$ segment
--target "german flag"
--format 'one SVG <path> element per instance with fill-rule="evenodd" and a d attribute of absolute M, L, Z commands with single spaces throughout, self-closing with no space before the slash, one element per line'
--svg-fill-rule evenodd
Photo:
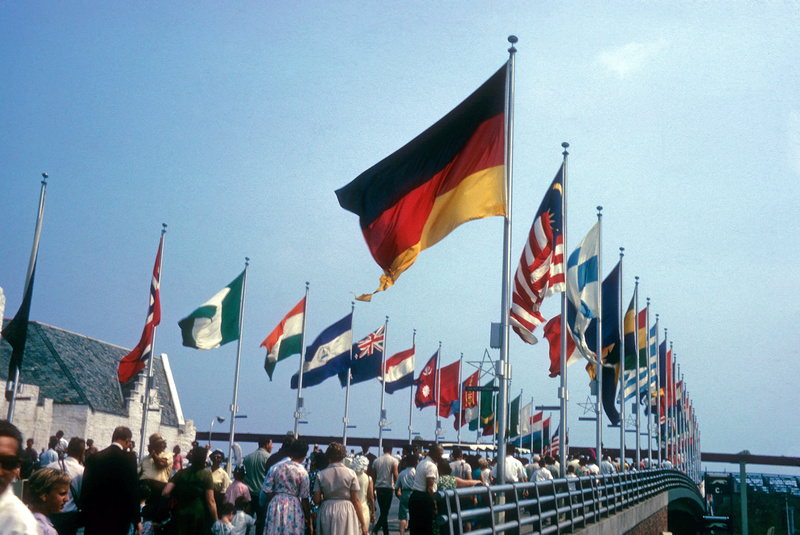
<path fill-rule="evenodd" d="M 421 251 L 437 243 L 458 226 L 467 221 L 506 214 L 504 158 L 505 154 L 505 107 L 506 69 L 505 64 L 483 85 L 452 111 L 405 146 L 364 172 L 347 185 L 336 191 L 340 205 L 359 216 L 363 234 L 374 259 L 384 270 L 377 292 L 392 286 L 400 274 L 412 265 Z M 357 299 L 369 301 L 372 294 L 365 294 Z"/>

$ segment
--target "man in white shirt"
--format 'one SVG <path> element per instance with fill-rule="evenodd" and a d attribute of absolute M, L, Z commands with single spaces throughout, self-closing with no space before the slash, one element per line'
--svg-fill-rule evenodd
<path fill-rule="evenodd" d="M 39 531 L 35 519 L 30 511 L 14 493 L 11 484 L 13 480 L 18 479 L 22 452 L 22 436 L 18 429 L 12 424 L 7 421 L 0 421 L 0 529 L 4 533 L 12 533 L 22 535 L 38 535 Z"/>
<path fill-rule="evenodd" d="M 51 515 L 50 520 L 60 535 L 74 535 L 78 529 L 78 522 L 81 484 L 83 479 L 84 467 L 81 463 L 85 450 L 85 441 L 78 437 L 73 437 L 69 442 L 66 451 L 67 456 L 62 460 L 52 463 L 46 467 L 63 471 L 68 474 L 71 478 L 68 494 L 69 498 L 63 508 L 61 513 Z"/>
<path fill-rule="evenodd" d="M 396 458 L 391 455 L 392 450 L 391 446 L 383 446 L 383 455 L 375 459 L 372 465 L 372 473 L 375 483 L 378 504 L 380 509 L 380 515 L 373 528 L 372 532 L 377 533 L 379 529 L 383 530 L 384 535 L 389 535 L 388 520 L 389 511 L 394 491 L 394 487 L 398 477 L 398 469 L 399 463 Z"/>
<path fill-rule="evenodd" d="M 432 496 L 438 491 L 437 482 L 439 475 L 437 463 L 442 460 L 443 448 L 437 444 L 431 447 L 428 455 L 417 465 L 413 488 L 409 501 L 409 531 L 414 535 L 433 535 L 433 523 L 436 512 L 436 505 Z"/>
<path fill-rule="evenodd" d="M 454 447 L 451 456 L 452 461 L 449 463 L 451 468 L 451 474 L 452 476 L 467 480 L 471 480 L 471 468 L 467 462 L 463 458 L 463 453 L 461 449 L 457 447 Z"/>
<path fill-rule="evenodd" d="M 520 461 L 514 457 L 516 450 L 514 444 L 506 444 L 505 471 L 505 483 L 512 483 L 527 482 L 527 473 L 524 467 Z M 518 520 L 518 513 L 516 508 L 506 512 L 506 521 L 512 521 Z M 514 489 L 506 492 L 506 503 L 513 502 L 516 498 Z M 515 528 L 507 531 L 508 535 L 518 535 L 519 529 Z M 497 480 L 497 465 L 493 469 L 492 476 Z"/>

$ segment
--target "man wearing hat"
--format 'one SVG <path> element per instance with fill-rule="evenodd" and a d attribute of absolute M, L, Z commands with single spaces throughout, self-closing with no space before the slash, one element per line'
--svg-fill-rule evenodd
<path fill-rule="evenodd" d="M 160 500 L 161 494 L 169 479 L 173 462 L 172 454 L 166 450 L 167 443 L 160 434 L 156 433 L 149 436 L 148 450 L 149 454 L 141 460 L 139 466 L 140 480 L 146 483 L 150 487 L 151 493 L 147 504 L 153 504 L 156 508 Z"/>

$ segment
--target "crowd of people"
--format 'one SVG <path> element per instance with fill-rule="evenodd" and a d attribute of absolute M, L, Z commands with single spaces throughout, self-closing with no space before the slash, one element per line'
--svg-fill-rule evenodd
<path fill-rule="evenodd" d="M 150 435 L 146 455 L 137 462 L 130 428 L 115 428 L 108 447 L 100 451 L 91 440 L 74 437 L 66 441 L 61 430 L 48 441 L 48 448 L 38 453 L 31 438 L 23 450 L 21 433 L 8 421 L 0 421 L 0 534 L 77 535 L 81 529 L 87 535 L 229 535 L 389 535 L 389 513 L 393 499 L 399 499 L 398 516 L 400 535 L 441 535 L 435 518 L 437 507 L 434 498 L 436 491 L 499 483 L 495 461 L 476 455 L 466 455 L 455 447 L 446 459 L 441 445 L 432 445 L 424 456 L 415 444 L 402 447 L 402 455 L 393 454 L 393 447 L 385 446 L 380 457 L 371 454 L 367 443 L 358 454 L 332 441 L 324 450 L 287 435 L 274 453 L 272 440 L 260 440 L 257 449 L 233 465 L 233 481 L 229 478 L 223 452 L 194 444 L 185 459 L 177 445 L 170 453 L 161 434 Z M 507 445 L 503 483 L 538 482 L 562 477 L 560 461 L 550 455 L 519 458 L 513 445 Z M 606 456 L 599 462 L 591 455 L 567 458 L 563 477 L 570 478 L 638 468 Z M 460 497 L 462 510 L 483 505 L 483 495 Z M 10 490 L 14 479 L 26 480 L 22 502 Z M 464 524 L 464 531 L 481 525 L 480 520 Z M 506 520 L 515 520 L 516 509 L 506 513 Z"/>

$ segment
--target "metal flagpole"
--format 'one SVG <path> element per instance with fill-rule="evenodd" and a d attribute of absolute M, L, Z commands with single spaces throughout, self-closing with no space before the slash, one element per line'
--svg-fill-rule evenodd
<path fill-rule="evenodd" d="M 603 359 L 602 354 L 602 250 L 602 206 L 597 206 L 598 230 L 598 251 L 597 274 L 598 287 L 597 292 L 597 302 L 600 308 L 600 312 L 597 316 L 596 367 L 597 398 L 596 403 L 597 418 L 596 423 L 596 434 L 597 464 L 601 463 L 603 458 L 602 445 L 603 403 L 602 396 Z"/>
<path fill-rule="evenodd" d="M 413 420 L 414 390 L 413 385 L 410 389 L 409 404 L 409 423 L 408 427 L 409 435 L 409 445 L 413 444 L 412 443 L 413 437 L 413 426 L 412 422 Z M 416 330 L 414 328 L 412 338 L 412 346 L 414 349 L 414 358 L 416 363 L 415 339 L 416 337 Z M 412 379 L 414 372 L 412 369 Z"/>
<path fill-rule="evenodd" d="M 437 357 L 436 362 L 437 366 L 436 375 L 436 382 L 434 391 L 435 393 L 436 417 L 435 442 L 438 444 L 441 430 L 440 407 L 440 385 L 441 357 L 441 348 L 442 344 L 440 340 L 437 352 Z"/>
<path fill-rule="evenodd" d="M 303 376 L 305 357 L 305 338 L 307 315 L 307 309 L 309 290 L 309 282 L 306 282 L 304 304 L 300 352 L 300 361 L 299 368 L 298 387 L 296 403 L 296 409 L 294 413 L 294 437 L 296 440 L 299 436 L 299 424 L 302 414 L 301 410 L 303 406 L 302 390 L 303 384 Z"/>
<path fill-rule="evenodd" d="M 504 223 L 503 268 L 501 303 L 501 346 L 500 357 L 497 363 L 496 374 L 499 380 L 499 387 L 497 409 L 495 420 L 498 424 L 497 440 L 498 444 L 497 480 L 503 483 L 505 479 L 505 453 L 508 388 L 510 376 L 509 353 L 509 296 L 511 276 L 510 258 L 512 223 L 513 132 L 514 76 L 515 72 L 514 68 L 517 37 L 512 35 L 507 38 L 511 46 L 508 50 L 509 54 L 506 75 L 505 122 L 506 145 L 505 149 L 506 201 L 506 215 Z"/>
<path fill-rule="evenodd" d="M 348 365 L 347 374 L 347 378 L 345 402 L 345 411 L 343 419 L 343 445 L 347 447 L 347 430 L 349 422 L 349 403 L 351 379 L 351 370 Z M 355 303 L 351 302 L 351 332 L 353 327 L 353 318 Z M 350 362 L 352 363 L 353 356 L 352 353 L 352 343 L 349 350 L 350 354 Z"/>
<path fill-rule="evenodd" d="M 38 257 L 38 252 L 45 200 L 48 174 L 42 173 L 40 196 L 36 226 L 34 236 L 34 240 L 26 276 L 23 294 L 23 301 L 28 292 L 29 286 L 32 282 L 33 271 Z M 19 382 L 20 370 L 18 364 L 15 368 L 13 379 L 9 377 L 12 389 L 11 395 L 9 403 L 7 419 L 9 423 L 13 423 L 14 412 Z M 23 327 L 27 330 L 27 324 Z"/>
<path fill-rule="evenodd" d="M 560 343 L 561 347 L 560 362 L 561 375 L 558 395 L 560 403 L 560 411 L 561 425 L 559 429 L 559 454 L 561 466 L 566 467 L 566 461 L 568 453 L 568 447 L 566 439 L 568 390 L 567 375 L 567 332 L 568 328 L 567 321 L 567 288 L 561 294 L 561 336 Z M 567 190 L 567 160 L 569 143 L 563 141 L 562 146 L 563 150 L 562 177 L 563 181 L 561 211 L 562 221 L 562 246 L 564 254 L 568 251 L 567 244 L 567 212 L 566 208 Z M 533 441 L 530 448 L 533 449 Z"/>
<path fill-rule="evenodd" d="M 237 345 L 237 355 L 235 371 L 235 377 L 233 397 L 232 403 L 230 408 L 231 414 L 229 444 L 227 468 L 227 472 L 230 477 L 232 470 L 232 464 L 231 462 L 235 432 L 235 423 L 237 410 L 239 378 L 241 358 L 241 343 L 243 332 L 243 315 L 245 303 L 247 272 L 249 264 L 249 258 L 245 257 L 245 266 L 240 303 L 239 318 L 239 333 Z"/>
<path fill-rule="evenodd" d="M 645 332 L 646 340 L 647 370 L 647 396 L 646 407 L 648 418 L 647 422 L 648 444 L 648 454 L 649 464 L 652 465 L 652 421 L 653 415 L 652 392 L 654 380 L 650 363 L 654 357 L 652 353 L 652 346 L 650 343 L 650 323 L 649 298 L 647 298 L 646 313 L 646 328 Z M 638 290 L 637 292 L 637 310 L 638 308 Z"/>
<path fill-rule="evenodd" d="M 382 453 L 382 441 L 383 429 L 387 424 L 385 405 L 385 378 L 386 358 L 388 346 L 388 325 L 389 317 L 385 316 L 384 337 L 384 344 L 382 357 L 381 380 L 382 387 L 381 396 L 381 404 L 379 426 L 379 440 L 378 451 Z"/>
<path fill-rule="evenodd" d="M 641 395 L 640 370 L 641 362 L 639 362 L 641 341 L 639 338 L 639 315 L 638 292 L 639 277 L 635 276 L 634 306 L 634 342 L 635 346 L 634 350 L 635 358 L 636 390 L 635 402 L 636 412 L 636 456 L 635 458 L 636 468 L 638 471 L 641 461 L 641 445 L 640 441 L 641 417 Z M 645 351 L 648 373 L 649 378 L 649 347 L 647 347 L 647 335 L 644 342 L 646 346 Z M 648 384 L 648 402 L 649 400 L 649 382 Z M 647 326 L 645 330 L 647 334 Z"/>
<path fill-rule="evenodd" d="M 533 420 L 535 408 L 533 395 L 531 398 L 529 422 L 530 446 L 531 456 L 533 453 L 533 449 L 534 445 L 533 438 Z M 562 371 L 563 374 L 563 368 Z M 563 459 L 562 462 L 563 465 Z"/>
<path fill-rule="evenodd" d="M 671 453 L 674 460 L 676 439 L 675 434 L 675 387 L 675 355 L 672 353 L 673 345 L 671 340 L 670 342 L 669 352 L 672 356 L 670 388 L 670 394 L 669 399 L 670 405 L 669 409 L 670 419 L 670 423 L 668 427 L 670 437 Z"/>
<path fill-rule="evenodd" d="M 150 355 L 148 359 L 148 363 L 147 372 L 145 378 L 145 391 L 143 407 L 139 454 L 139 459 L 143 459 L 145 450 L 146 433 L 150 399 L 150 392 L 153 380 L 153 370 L 155 351 L 156 327 L 154 324 L 152 331 L 150 346 Z M 160 240 L 158 264 L 158 272 L 156 284 L 157 289 L 160 289 L 161 276 L 162 271 L 163 248 L 167 224 L 162 223 L 161 240 Z M 152 319 L 148 316 L 147 320 L 148 322 Z M 212 437 L 209 436 L 209 442 Z"/>
<path fill-rule="evenodd" d="M 459 411 L 456 417 L 458 420 L 457 425 L 458 429 L 457 438 L 459 446 L 461 445 L 461 428 L 463 413 L 463 387 L 462 382 L 463 360 L 463 351 L 460 356 L 459 365 L 459 377 L 458 381 L 459 389 Z"/>
<path fill-rule="evenodd" d="M 620 266 L 618 302 L 618 324 L 621 328 L 620 337 L 620 345 L 619 358 L 621 367 L 619 376 L 620 398 L 620 464 L 620 470 L 625 472 L 625 454 L 626 450 L 625 439 L 626 428 L 625 413 L 624 378 L 625 343 L 624 336 L 624 315 L 622 306 L 623 300 L 623 266 L 624 248 L 620 246 Z"/>
<path fill-rule="evenodd" d="M 655 413 L 656 431 L 656 439 L 658 451 L 658 466 L 661 467 L 663 461 L 661 445 L 663 438 L 661 428 L 661 402 L 662 398 L 661 389 L 662 389 L 661 378 L 660 346 L 659 341 L 659 314 L 656 314 L 656 355 L 657 353 L 656 361 L 657 367 L 656 371 L 657 389 L 657 408 Z M 664 411 L 665 420 L 666 422 L 666 409 Z M 653 416 L 651 413 L 651 419 Z"/>

